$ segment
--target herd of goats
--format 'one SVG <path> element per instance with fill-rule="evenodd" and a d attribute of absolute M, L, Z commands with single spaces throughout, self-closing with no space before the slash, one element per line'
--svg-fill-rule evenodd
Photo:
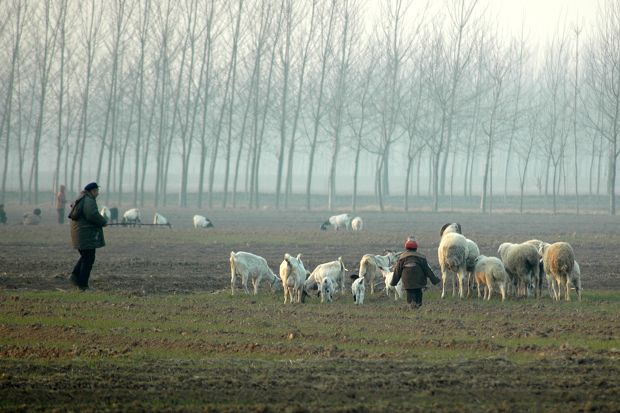
<path fill-rule="evenodd" d="M 483 256 L 476 243 L 462 235 L 461 225 L 457 223 L 444 224 L 440 231 L 441 240 L 438 249 L 438 258 L 441 269 L 442 289 L 441 298 L 445 297 L 447 280 L 452 279 L 452 294 L 455 295 L 457 281 L 459 298 L 468 297 L 475 285 L 479 298 L 484 290 L 484 299 L 490 300 L 495 287 L 504 301 L 507 295 L 542 297 L 543 276 L 546 277 L 549 293 L 552 298 L 558 301 L 563 297 L 569 301 L 571 289 L 575 288 L 579 301 L 582 293 L 580 269 L 571 246 L 565 242 L 548 243 L 540 240 L 530 240 L 520 244 L 504 243 L 500 245 L 498 251 L 500 258 Z M 318 265 L 311 273 L 305 269 L 301 254 L 294 256 L 286 253 L 279 269 L 279 276 L 275 275 L 264 258 L 251 253 L 232 251 L 230 255 L 231 291 L 235 293 L 236 278 L 240 276 L 243 289 L 249 294 L 248 281 L 252 280 L 255 295 L 262 279 L 269 281 L 273 290 L 282 288 L 284 292 L 284 302 L 303 302 L 307 295 L 319 295 L 322 302 L 331 302 L 334 293 L 338 291 L 345 292 L 346 269 L 341 256 L 336 260 Z M 353 274 L 351 290 L 356 304 L 363 304 L 367 283 L 370 288 L 370 293 L 374 294 L 375 285 L 383 281 L 388 297 L 393 293 L 396 300 L 405 294 L 400 281 L 396 287 L 390 286 L 393 275 L 392 268 L 398 259 L 400 253 L 385 250 L 384 255 L 364 255 L 360 261 L 359 274 Z M 328 226 L 351 229 L 351 221 L 346 213 L 332 217 L 321 226 L 324 231 Z"/>
<path fill-rule="evenodd" d="M 107 219 L 108 225 L 137 226 L 145 225 L 164 226 L 170 227 L 172 226 L 169 220 L 163 215 L 157 212 L 154 214 L 153 223 L 149 224 L 143 223 L 141 211 L 137 208 L 130 209 L 124 212 L 120 222 L 118 222 L 118 208 L 114 207 L 110 208 L 103 206 L 100 210 L 100 214 Z M 212 221 L 201 215 L 193 215 L 193 224 L 195 228 L 204 228 L 213 227 Z"/>
<path fill-rule="evenodd" d="M 459 298 L 469 297 L 474 287 L 479 297 L 490 300 L 494 290 L 498 290 L 503 302 L 508 294 L 516 296 L 542 296 L 543 278 L 546 278 L 549 294 L 554 300 L 570 300 L 571 289 L 575 288 L 579 301 L 582 293 L 580 269 L 570 244 L 565 242 L 550 243 L 535 239 L 518 244 L 512 243 L 502 243 L 498 250 L 499 258 L 482 255 L 477 244 L 463 235 L 461 225 L 457 223 L 448 223 L 441 228 L 438 258 L 441 271 L 442 289 L 441 298 L 446 297 L 446 282 L 452 280 L 452 296 L 456 295 L 457 287 Z M 331 302 L 336 291 L 345 292 L 346 268 L 342 258 L 318 265 L 312 272 L 305 270 L 301 254 L 294 256 L 286 253 L 276 276 L 263 257 L 247 252 L 232 252 L 230 253 L 231 291 L 235 293 L 236 277 L 240 278 L 243 289 L 249 294 L 248 281 L 252 281 L 255 295 L 258 291 L 260 282 L 264 279 L 268 281 L 273 289 L 284 289 L 284 302 L 303 302 L 306 296 L 319 295 L 322 302 Z M 398 299 L 406 295 L 400 281 L 395 287 L 390 285 L 393 277 L 393 267 L 401 253 L 386 250 L 383 255 L 366 254 L 360 259 L 359 274 L 351 274 L 352 283 L 351 290 L 355 304 L 363 304 L 367 283 L 370 288 L 370 294 L 374 294 L 376 285 L 383 282 L 385 293 Z M 154 214 L 153 224 L 143 224 L 140 210 L 136 208 L 126 211 L 118 224 L 118 209 L 102 207 L 100 213 L 107 218 L 110 225 L 158 225 L 171 226 L 169 220 L 158 212 Z M 360 217 L 350 218 L 348 214 L 339 214 L 331 217 L 320 226 L 323 231 L 332 226 L 335 230 L 343 229 L 361 231 L 364 223 Z M 213 227 L 213 223 L 204 216 L 194 214 L 193 223 L 195 228 Z"/>

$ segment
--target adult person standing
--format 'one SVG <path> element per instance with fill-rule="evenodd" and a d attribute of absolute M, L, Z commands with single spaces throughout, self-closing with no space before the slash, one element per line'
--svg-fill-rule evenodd
<path fill-rule="evenodd" d="M 60 189 L 55 196 L 55 206 L 58 216 L 58 224 L 64 224 L 65 212 L 65 206 L 67 202 L 66 198 L 65 189 L 65 185 L 60 185 Z"/>
<path fill-rule="evenodd" d="M 99 187 L 96 182 L 92 182 L 85 186 L 79 197 L 72 204 L 69 216 L 71 220 L 71 235 L 73 247 L 79 251 L 80 257 L 74 267 L 71 275 L 68 280 L 82 291 L 89 289 L 89 281 L 90 275 L 95 259 L 96 248 L 105 246 L 103 227 L 107 225 L 107 220 L 99 212 L 96 199 L 99 194 Z"/>
<path fill-rule="evenodd" d="M 426 257 L 422 254 L 417 252 L 418 244 L 415 238 L 410 235 L 404 244 L 406 251 L 401 254 L 395 266 L 393 277 L 391 283 L 392 286 L 396 286 L 401 278 L 403 287 L 407 292 L 407 301 L 411 308 L 419 308 L 422 304 L 423 293 L 422 289 L 426 287 L 428 278 L 433 284 L 437 284 L 441 281 L 434 273 L 428 264 Z"/>
<path fill-rule="evenodd" d="M 6 213 L 4 208 L 4 204 L 0 204 L 0 224 L 6 224 L 7 222 L 7 218 Z"/>

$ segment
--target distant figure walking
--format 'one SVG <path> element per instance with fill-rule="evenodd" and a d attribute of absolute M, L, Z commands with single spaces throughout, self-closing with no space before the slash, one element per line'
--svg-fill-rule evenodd
<path fill-rule="evenodd" d="M 71 225 L 71 235 L 73 247 L 78 250 L 80 254 L 80 258 L 75 265 L 69 280 L 72 284 L 83 291 L 89 289 L 89 281 L 90 275 L 95 259 L 96 248 L 105 246 L 103 227 L 107 225 L 107 220 L 100 214 L 96 201 L 99 191 L 98 183 L 92 182 L 85 186 L 80 195 L 71 206 L 71 211 L 68 217 L 72 220 Z"/>
<path fill-rule="evenodd" d="M 58 224 L 64 224 L 65 214 L 65 206 L 67 202 L 66 198 L 65 189 L 65 185 L 60 185 L 60 189 L 55 196 L 55 206 L 58 216 Z"/>
<path fill-rule="evenodd" d="M 0 204 L 0 223 L 2 224 L 6 224 L 7 222 L 7 218 L 6 213 L 4 208 L 4 204 Z"/>

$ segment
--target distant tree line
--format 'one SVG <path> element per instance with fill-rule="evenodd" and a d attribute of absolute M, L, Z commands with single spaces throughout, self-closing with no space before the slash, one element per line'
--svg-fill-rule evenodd
<path fill-rule="evenodd" d="M 350 191 L 352 210 L 357 208 L 361 154 L 373 156 L 374 194 L 381 210 L 397 179 L 404 182 L 404 210 L 410 209 L 410 198 L 424 191 L 432 196 L 432 209 L 437 212 L 441 195 L 480 196 L 480 212 L 489 212 L 494 186 L 500 183 L 506 196 L 510 180 L 518 179 L 522 205 L 527 182 L 552 199 L 553 212 L 557 212 L 559 194 L 609 196 L 608 213 L 616 214 L 615 194 L 620 125 L 620 1 L 601 1 L 595 28 L 559 20 L 556 35 L 538 52 L 526 33 L 507 38 L 490 21 L 489 7 L 476 0 L 447 1 L 425 7 L 418 1 L 304 0 L 0 0 L 0 93 L 1 203 L 5 199 L 8 178 L 18 181 L 20 201 L 39 203 L 40 191 L 65 182 L 72 190 L 92 177 L 119 198 L 131 192 L 134 205 L 143 206 L 145 192 L 154 192 L 154 205 L 165 203 L 174 167 L 179 206 L 188 207 L 188 188 L 197 187 L 197 206 L 239 207 L 241 193 L 246 207 L 259 208 L 261 192 L 274 192 L 275 208 L 287 208 L 293 192 L 294 171 L 304 168 L 306 208 L 310 208 L 318 157 L 327 165 L 327 209 L 333 209 L 336 193 Z M 351 171 L 353 181 L 341 188 L 336 176 L 344 168 Z M 53 162 L 53 176 L 41 177 L 40 164 Z M 404 171 L 389 168 L 396 156 L 407 161 Z M 273 181 L 262 178 L 267 170 L 277 178 Z"/>

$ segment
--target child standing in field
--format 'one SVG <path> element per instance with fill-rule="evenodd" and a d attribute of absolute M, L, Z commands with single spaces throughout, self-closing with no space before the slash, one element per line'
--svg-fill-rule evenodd
<path fill-rule="evenodd" d="M 439 279 L 434 273 L 428 264 L 426 258 L 423 254 L 417 252 L 418 244 L 414 237 L 410 235 L 404 244 L 406 251 L 400 255 L 398 262 L 395 265 L 394 274 L 391 283 L 392 286 L 396 286 L 402 277 L 403 288 L 407 291 L 407 301 L 411 308 L 419 308 L 422 304 L 423 293 L 422 289 L 426 287 L 428 278 L 435 285 L 439 283 Z"/>

